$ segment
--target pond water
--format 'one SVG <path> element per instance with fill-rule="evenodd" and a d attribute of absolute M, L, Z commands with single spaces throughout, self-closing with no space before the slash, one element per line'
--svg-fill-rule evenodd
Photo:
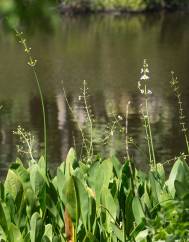
<path fill-rule="evenodd" d="M 130 154 L 136 158 L 138 165 L 144 166 L 147 160 L 145 134 L 140 112 L 140 107 L 143 100 L 137 89 L 137 83 L 140 77 L 140 70 L 144 58 L 148 59 L 151 79 L 149 85 L 153 93 L 150 98 L 150 114 L 157 159 L 163 162 L 186 150 L 178 124 L 177 104 L 169 84 L 170 78 L 170 71 L 174 70 L 179 78 L 182 91 L 187 120 L 189 120 L 189 15 L 183 12 L 175 13 L 126 16 L 108 16 L 64 17 L 59 27 L 52 33 L 47 33 L 37 30 L 27 37 L 32 48 L 32 53 L 38 60 L 37 70 L 42 88 L 44 93 L 47 116 L 48 136 L 48 159 L 50 167 L 55 167 L 64 159 L 69 148 L 75 145 L 79 154 L 82 145 L 81 136 L 65 101 L 61 80 L 66 91 L 69 102 L 76 114 L 75 120 L 82 126 L 85 122 L 86 116 L 82 101 L 78 100 L 81 95 L 84 79 L 89 89 L 87 99 L 95 119 L 94 128 L 94 145 L 96 152 L 101 152 L 105 156 L 116 154 L 123 161 L 125 154 L 125 133 L 120 131 L 125 125 L 125 114 L 126 104 L 131 101 L 128 120 L 128 129 L 129 135 L 139 147 L 138 150 L 130 144 Z M 1 27 L 0 38 L 0 103 L 2 107 L 0 113 L 0 177 L 4 176 L 8 166 L 16 159 L 16 145 L 20 142 L 13 132 L 19 124 L 26 130 L 31 131 L 35 138 L 38 156 L 43 148 L 43 122 L 41 113 L 40 100 L 34 78 L 31 70 L 27 65 L 27 61 L 22 48 L 11 35 L 6 33 Z M 119 115 L 120 121 L 115 130 L 110 129 Z M 109 138 L 106 145 L 104 145 L 105 136 Z"/>

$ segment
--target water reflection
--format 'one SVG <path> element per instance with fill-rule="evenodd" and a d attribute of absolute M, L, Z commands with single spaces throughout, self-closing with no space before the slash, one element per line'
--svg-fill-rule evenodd
<path fill-rule="evenodd" d="M 70 147 L 75 144 L 79 151 L 81 146 L 81 136 L 77 128 L 76 120 L 73 119 L 65 100 L 62 90 L 61 82 L 63 78 L 70 104 L 77 113 L 77 120 L 82 126 L 85 120 L 85 114 L 81 103 L 78 99 L 83 80 L 87 80 L 90 91 L 90 96 L 89 100 L 92 112 L 95 117 L 95 149 L 105 156 L 115 154 L 122 158 L 125 156 L 125 133 L 116 132 L 110 139 L 108 145 L 104 146 L 102 140 L 107 124 L 112 122 L 113 114 L 122 116 L 121 126 L 125 126 L 125 107 L 129 99 L 132 103 L 129 116 L 129 132 L 143 153 L 131 146 L 132 156 L 136 157 L 138 164 L 143 166 L 146 156 L 146 146 L 144 136 L 143 124 L 139 113 L 140 105 L 143 101 L 137 90 L 137 81 L 143 58 L 149 58 L 152 80 L 150 84 L 153 91 L 150 108 L 153 131 L 158 160 L 163 161 L 177 154 L 185 148 L 178 129 L 177 120 L 176 105 L 169 86 L 170 70 L 174 69 L 180 78 L 185 100 L 184 105 L 188 106 L 188 81 L 189 75 L 188 71 L 189 31 L 189 18 L 187 14 L 181 13 L 170 14 L 140 15 L 131 17 L 95 16 L 89 17 L 63 18 L 61 27 L 53 34 L 41 34 L 37 32 L 29 39 L 34 55 L 39 60 L 38 71 L 42 87 L 44 91 L 47 114 L 48 136 L 48 157 L 49 163 L 52 168 L 64 158 Z M 2 57 L 0 61 L 0 103 L 3 107 L 0 116 L 0 171 L 2 177 L 8 166 L 16 158 L 16 150 L 15 145 L 17 141 L 12 132 L 19 125 L 35 134 L 38 145 L 39 151 L 43 149 L 43 122 L 41 112 L 40 101 L 32 74 L 26 63 L 24 53 L 13 37 L 0 32 L 0 52 Z M 185 113 L 189 119 L 189 112 Z M 175 22 L 177 26 L 175 32 Z"/>

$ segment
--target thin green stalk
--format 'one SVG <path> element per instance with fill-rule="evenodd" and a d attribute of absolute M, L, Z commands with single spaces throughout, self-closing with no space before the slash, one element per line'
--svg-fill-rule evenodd
<path fill-rule="evenodd" d="M 100 207 L 106 210 L 113 220 L 119 229 L 119 224 L 118 223 L 114 218 L 110 211 L 104 206 L 101 204 L 100 203 Z"/>
<path fill-rule="evenodd" d="M 150 162 L 151 166 L 152 164 L 152 156 L 151 152 L 150 143 L 148 131 L 148 125 L 146 117 L 146 116 L 142 111 L 144 122 L 145 129 L 147 144 L 148 142 L 148 150 Z"/>
<path fill-rule="evenodd" d="M 33 72 L 34 76 L 36 82 L 40 97 L 41 104 L 42 110 L 43 120 L 43 124 L 44 142 L 44 156 L 46 167 L 46 174 L 47 172 L 47 132 L 46 117 L 44 101 L 44 98 L 40 84 L 38 76 L 35 68 L 37 61 L 35 58 L 34 60 L 31 54 L 31 48 L 27 46 L 26 39 L 24 39 L 23 34 L 22 32 L 18 32 L 16 29 L 16 34 L 19 39 L 19 41 L 23 46 L 26 53 L 28 57 L 28 64 L 31 68 Z"/>
<path fill-rule="evenodd" d="M 147 95 L 145 101 L 146 110 L 147 120 L 148 130 L 150 141 L 151 151 L 152 153 L 153 163 L 155 167 L 156 162 L 154 148 L 152 136 L 151 127 L 149 115 L 148 108 L 148 102 Z"/>
<path fill-rule="evenodd" d="M 126 144 L 125 142 L 126 148 L 125 146 L 126 150 L 127 159 L 130 160 L 129 147 L 129 143 L 128 128 L 128 123 L 129 109 L 130 101 L 128 101 L 126 108 L 126 114 L 125 127 L 125 131 L 126 141 L 125 139 Z"/>
<path fill-rule="evenodd" d="M 146 135 L 148 143 L 149 154 L 150 158 L 150 162 L 155 168 L 156 164 L 155 153 L 154 148 L 152 134 L 151 128 L 150 119 L 148 108 L 148 95 L 152 94 L 151 89 L 150 91 L 147 87 L 147 80 L 148 82 L 150 78 L 148 75 L 149 71 L 147 62 L 144 59 L 143 68 L 141 69 L 141 73 L 142 75 L 139 82 L 138 83 L 138 88 L 143 96 L 144 96 L 145 102 L 145 112 L 143 112 L 143 116 L 144 118 Z"/>
<path fill-rule="evenodd" d="M 186 127 L 184 111 L 183 104 L 181 98 L 181 93 L 180 91 L 178 78 L 174 76 L 174 72 L 172 70 L 171 75 L 172 73 L 172 78 L 170 82 L 170 83 L 172 87 L 174 92 L 177 99 L 178 107 L 179 117 L 179 121 L 180 119 L 179 123 L 181 127 L 181 132 L 183 132 L 184 137 L 187 149 L 188 155 L 189 153 L 189 148 L 188 133 Z"/>
<path fill-rule="evenodd" d="M 182 128 L 182 130 L 181 130 L 184 134 L 185 141 L 188 153 L 189 155 L 189 146 L 187 133 L 187 129 L 185 128 L 185 124 L 184 120 L 185 118 L 184 114 L 184 110 L 182 106 L 181 95 L 178 90 L 180 89 L 176 89 L 176 96 L 178 100 L 179 110 L 179 114 L 180 124 Z"/>
<path fill-rule="evenodd" d="M 124 242 L 126 242 L 127 241 L 126 228 L 125 213 L 125 208 L 124 211 L 122 209 L 122 218 L 123 228 Z"/>
<path fill-rule="evenodd" d="M 189 155 L 189 143 L 187 134 L 185 133 L 184 135 L 187 148 L 188 153 Z"/>
<path fill-rule="evenodd" d="M 86 98 L 87 93 L 86 90 L 86 81 L 84 80 L 83 92 L 83 96 L 85 108 L 87 115 L 88 120 L 90 125 L 90 141 L 89 152 L 91 158 L 93 154 L 93 124 L 89 110 Z"/>
<path fill-rule="evenodd" d="M 88 156 L 90 155 L 86 141 L 86 140 L 83 130 L 77 121 L 78 128 L 81 134 L 82 138 L 82 142 L 83 142 L 82 146 L 84 145 L 86 151 Z M 63 87 L 63 91 L 65 99 L 65 100 L 70 111 L 73 117 L 74 119 L 75 117 L 75 115 L 73 110 L 72 107 L 71 107 L 67 97 L 66 92 L 64 86 Z"/>
<path fill-rule="evenodd" d="M 43 125 L 44 141 L 44 157 L 46 164 L 46 171 L 47 169 L 47 131 L 46 116 L 44 101 L 44 99 L 41 87 L 39 81 L 38 76 L 36 72 L 35 67 L 32 67 L 33 72 L 34 74 L 38 89 L 40 95 L 41 103 L 43 118 Z"/>

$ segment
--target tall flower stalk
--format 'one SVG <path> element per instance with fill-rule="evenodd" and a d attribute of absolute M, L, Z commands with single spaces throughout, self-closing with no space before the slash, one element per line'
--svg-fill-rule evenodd
<path fill-rule="evenodd" d="M 18 32 L 16 29 L 16 36 L 18 37 L 20 45 L 21 43 L 23 47 L 26 54 L 28 58 L 28 64 L 30 67 L 34 75 L 35 80 L 36 82 L 40 97 L 42 110 L 43 117 L 43 121 L 44 145 L 44 157 L 46 165 L 46 172 L 47 170 L 47 132 L 46 117 L 44 101 L 44 99 L 42 91 L 39 80 L 36 70 L 37 59 L 36 61 L 36 59 L 32 57 L 31 50 L 30 46 L 29 48 L 26 41 L 26 40 L 23 35 L 23 32 Z"/>
<path fill-rule="evenodd" d="M 179 83 L 178 79 L 175 75 L 173 71 L 171 73 L 172 77 L 170 83 L 172 87 L 174 92 L 177 99 L 178 106 L 179 118 L 179 123 L 181 127 L 181 132 L 183 133 L 187 149 L 188 155 L 189 153 L 189 147 L 188 134 L 185 121 L 185 118 L 183 105 L 181 97 L 181 92 L 179 87 Z"/>
<path fill-rule="evenodd" d="M 155 153 L 154 148 L 153 140 L 151 128 L 150 118 L 149 111 L 148 102 L 149 97 L 152 93 L 152 92 L 148 87 L 148 82 L 150 79 L 149 74 L 149 70 L 148 65 L 146 59 L 144 59 L 143 66 L 141 70 L 141 76 L 139 81 L 138 82 L 138 88 L 140 92 L 144 98 L 145 102 L 145 107 L 141 110 L 144 121 L 144 125 L 145 129 L 146 137 L 148 145 L 148 150 L 149 154 L 150 164 L 155 167 L 156 163 Z"/>

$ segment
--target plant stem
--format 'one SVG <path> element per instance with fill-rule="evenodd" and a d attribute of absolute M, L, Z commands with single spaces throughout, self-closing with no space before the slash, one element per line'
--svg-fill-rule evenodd
<path fill-rule="evenodd" d="M 188 153 L 189 155 L 189 146 L 188 137 L 186 133 L 184 135 L 186 143 Z"/>
<path fill-rule="evenodd" d="M 145 100 L 146 111 L 147 119 L 147 126 L 149 135 L 150 143 L 151 150 L 152 156 L 153 161 L 152 162 L 155 167 L 156 162 L 155 158 L 155 154 L 154 149 L 152 136 L 151 127 L 149 115 L 148 108 L 148 100 L 146 95 Z"/>
<path fill-rule="evenodd" d="M 26 39 L 24 39 L 23 34 L 22 32 L 19 32 L 16 30 L 15 29 L 16 35 L 19 39 L 19 41 L 23 46 L 27 56 L 28 56 L 28 64 L 32 70 L 36 81 L 40 97 L 41 104 L 42 110 L 43 120 L 43 124 L 44 146 L 44 156 L 45 162 L 46 168 L 45 166 L 46 173 L 47 175 L 47 132 L 46 117 L 44 101 L 44 99 L 42 91 L 39 80 L 35 67 L 37 62 L 37 60 L 33 59 L 32 55 L 31 54 L 31 48 L 28 47 L 26 41 Z"/>
<path fill-rule="evenodd" d="M 86 98 L 86 82 L 84 79 L 83 93 L 84 105 L 85 103 L 85 108 L 87 115 L 88 120 L 90 124 L 90 140 L 89 153 L 90 157 L 88 158 L 91 158 L 93 154 L 93 124 L 89 110 Z"/>
<path fill-rule="evenodd" d="M 39 81 L 37 73 L 34 66 L 33 68 L 32 66 L 32 68 L 34 75 L 37 85 L 38 89 L 40 95 L 41 103 L 43 118 L 43 125 L 44 141 L 44 157 L 46 165 L 46 173 L 47 171 L 47 131 L 46 116 L 44 101 L 44 99 L 41 87 Z"/>
<path fill-rule="evenodd" d="M 126 147 L 125 146 L 126 150 L 127 159 L 130 160 L 129 150 L 129 146 L 128 143 L 129 145 L 128 138 L 129 138 L 128 135 L 128 121 L 129 109 L 130 101 L 128 101 L 126 108 L 126 118 L 125 125 L 125 129 L 126 141 L 125 139 L 126 145 L 125 143 Z"/>
<path fill-rule="evenodd" d="M 77 124 L 82 137 L 82 141 L 88 156 L 89 156 L 89 152 L 88 147 L 87 145 L 85 136 L 83 130 L 79 124 L 77 121 Z M 63 87 L 63 91 L 65 99 L 65 100 L 70 111 L 74 119 L 75 119 L 75 115 L 73 110 L 72 107 L 71 107 L 67 97 L 66 92 L 64 86 Z M 62 83 L 63 85 L 63 80 Z"/>
<path fill-rule="evenodd" d="M 151 152 L 150 143 L 148 131 L 148 125 L 146 117 L 147 116 L 143 113 L 142 112 L 143 116 L 145 129 L 146 137 L 148 145 L 148 149 L 149 155 L 150 163 L 152 166 L 152 156 Z"/>

